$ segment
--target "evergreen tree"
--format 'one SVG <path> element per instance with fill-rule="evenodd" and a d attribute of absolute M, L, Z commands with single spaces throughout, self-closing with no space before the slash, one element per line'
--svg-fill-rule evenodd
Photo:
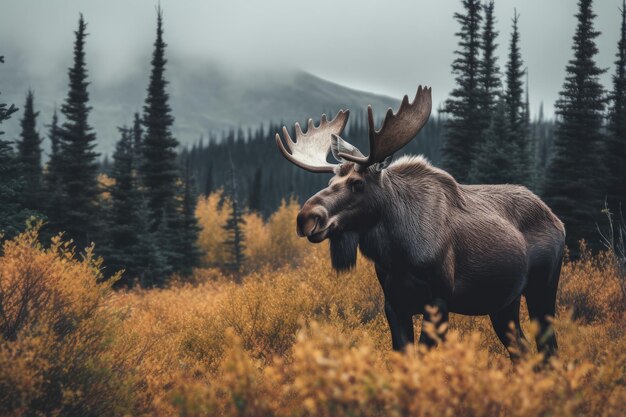
<path fill-rule="evenodd" d="M 480 59 L 479 55 L 481 48 L 480 31 L 481 17 L 481 4 L 479 0 L 462 0 L 465 10 L 465 14 L 457 13 L 453 15 L 462 28 L 456 34 L 459 38 L 459 50 L 455 51 L 456 57 L 452 65 L 452 72 L 455 76 L 456 86 L 451 93 L 451 97 L 447 100 L 444 111 L 450 115 L 446 125 L 447 136 L 442 151 L 444 167 L 460 182 L 466 182 L 476 145 L 480 141 L 485 125 L 485 115 L 480 107 L 483 95 L 480 80 Z"/>
<path fill-rule="evenodd" d="M 180 225 L 177 229 L 179 236 L 177 244 L 175 248 L 179 255 L 179 261 L 178 265 L 174 265 L 174 270 L 183 276 L 187 276 L 191 275 L 193 268 L 199 265 L 201 253 L 197 244 L 200 228 L 195 214 L 195 210 L 197 201 L 194 180 L 190 160 L 188 156 L 185 160 L 182 182 L 183 186 L 181 200 L 181 208 Z"/>
<path fill-rule="evenodd" d="M 496 41 L 498 34 L 494 27 L 495 23 L 494 10 L 495 5 L 493 0 L 490 0 L 484 7 L 485 17 L 485 21 L 482 33 L 482 58 L 479 64 L 479 74 L 483 100 L 482 105 L 483 111 L 489 116 L 493 114 L 496 107 L 501 88 L 500 73 L 500 69 L 497 62 L 497 55 L 496 50 L 498 45 Z"/>
<path fill-rule="evenodd" d="M 244 233 L 242 227 L 245 223 L 243 216 L 243 212 L 238 197 L 238 186 L 235 172 L 235 168 L 231 157 L 230 159 L 229 180 L 227 184 L 226 193 L 231 203 L 231 212 L 227 221 L 224 227 L 227 237 L 224 243 L 227 246 L 230 257 L 230 261 L 223 266 L 234 273 L 237 282 L 241 284 L 241 273 L 245 257 L 244 254 Z"/>
<path fill-rule="evenodd" d="M 250 211 L 261 212 L 262 184 L 262 169 L 259 165 L 255 171 L 252 183 L 250 189 L 248 200 L 248 207 Z"/>
<path fill-rule="evenodd" d="M 511 169 L 515 172 L 512 182 L 529 185 L 530 180 L 530 154 L 528 122 L 526 118 L 525 109 L 523 83 L 523 77 L 525 73 L 519 45 L 519 30 L 518 28 L 519 16 L 515 10 L 514 14 L 507 66 L 506 67 L 506 85 L 505 94 L 506 110 L 510 135 L 509 140 L 515 144 L 515 151 L 511 156 Z"/>
<path fill-rule="evenodd" d="M 111 200 L 110 210 L 107 217 L 108 223 L 103 246 L 101 252 L 105 259 L 107 268 L 112 272 L 125 269 L 120 285 L 131 286 L 137 279 L 145 286 L 154 281 L 162 282 L 165 278 L 163 260 L 148 225 L 148 215 L 145 202 L 138 187 L 135 169 L 134 132 L 124 127 L 119 129 L 121 137 L 117 144 L 113 157 L 112 177 L 115 181 L 110 190 Z"/>
<path fill-rule="evenodd" d="M 134 164 L 136 169 L 139 169 L 141 167 L 143 159 L 142 160 L 143 152 L 143 132 L 141 116 L 137 111 L 134 115 L 133 130 L 132 132 L 133 136 L 133 142 Z"/>
<path fill-rule="evenodd" d="M 567 232 L 566 240 L 573 256 L 577 256 L 579 239 L 585 238 L 590 242 L 592 247 L 599 248 L 596 227 L 596 221 L 603 204 L 602 169 L 599 158 L 599 154 L 602 137 L 601 132 L 605 102 L 605 94 L 598 78 L 605 70 L 599 68 L 593 60 L 598 51 L 594 40 L 600 33 L 593 28 L 592 0 L 578 0 L 579 11 L 576 16 L 578 20 L 573 47 L 574 57 L 568 62 L 566 79 L 555 106 L 558 118 L 554 143 L 554 154 L 547 172 L 544 191 L 545 200 L 565 224 Z"/>
<path fill-rule="evenodd" d="M 0 238 L 11 238 L 22 229 L 28 214 L 21 210 L 17 199 L 20 190 L 23 185 L 20 179 L 18 161 L 13 149 L 12 142 L 2 139 L 4 132 L 0 130 Z M 18 110 L 12 103 L 8 108 L 6 103 L 0 103 L 0 125 L 11 117 L 10 116 Z M 0 63 L 4 63 L 4 57 L 0 55 Z"/>
<path fill-rule="evenodd" d="M 174 119 L 171 113 L 169 102 L 169 96 L 165 89 L 167 82 L 164 75 L 166 62 L 165 55 L 165 49 L 166 45 L 163 39 L 163 19 L 160 7 L 157 13 L 157 29 L 153 55 L 151 63 L 152 67 L 144 108 L 143 122 L 145 129 L 142 144 L 143 159 L 141 171 L 149 208 L 151 212 L 151 221 L 153 231 L 157 229 L 165 211 L 169 210 L 173 214 L 173 209 L 178 171 L 176 149 L 178 142 L 172 135 L 171 129 Z"/>
<path fill-rule="evenodd" d="M 609 134 L 607 138 L 607 150 L 606 157 L 608 172 L 608 179 L 607 202 L 610 210 L 614 213 L 626 212 L 626 1 L 623 1 L 621 12 L 621 24 L 620 39 L 618 43 L 617 60 L 615 61 L 616 69 L 613 78 L 613 89 L 610 96 L 611 100 L 611 106 L 609 112 Z"/>
<path fill-rule="evenodd" d="M 34 99 L 33 92 L 29 90 L 26 97 L 23 116 L 21 120 L 21 133 L 20 138 L 17 142 L 18 158 L 20 165 L 20 170 L 24 185 L 21 194 L 20 202 L 24 208 L 34 210 L 41 211 L 42 207 L 42 196 L 41 192 L 42 184 L 41 149 L 41 139 L 36 129 L 36 119 L 39 113 L 34 111 Z"/>
<path fill-rule="evenodd" d="M 79 20 L 78 29 L 75 33 L 76 37 L 74 45 L 74 64 L 69 70 L 69 90 L 67 98 L 61 108 L 65 121 L 60 132 L 60 146 L 62 163 L 60 167 L 60 177 L 64 195 L 64 201 L 60 223 L 63 231 L 74 240 L 77 248 L 81 250 L 92 242 L 95 238 L 96 210 L 96 203 L 99 192 L 97 177 L 98 171 L 97 159 L 98 155 L 94 150 L 96 140 L 96 136 L 88 121 L 88 116 L 91 108 L 88 104 L 89 99 L 85 53 L 86 24 L 81 13 Z"/>
<path fill-rule="evenodd" d="M 51 123 L 48 127 L 48 137 L 51 143 L 51 150 L 47 164 L 45 169 L 43 178 L 44 200 L 44 212 L 48 220 L 42 232 L 48 235 L 53 234 L 61 230 L 61 225 L 59 222 L 62 217 L 63 204 L 65 200 L 64 195 L 61 178 L 62 165 L 60 144 L 61 138 L 61 129 L 58 124 L 58 116 L 55 108 Z"/>
<path fill-rule="evenodd" d="M 209 163 L 209 166 L 207 170 L 207 175 L 205 183 L 204 192 L 204 196 L 209 196 L 213 190 L 213 165 Z"/>
<path fill-rule="evenodd" d="M 505 104 L 502 99 L 497 105 L 490 127 L 485 133 L 485 140 L 479 145 L 475 159 L 470 172 L 470 181 L 474 183 L 495 184 L 513 183 L 516 177 L 515 170 L 511 170 L 511 156 L 515 154 L 516 150 L 515 144 L 510 141 L 510 130 L 507 117 Z"/>

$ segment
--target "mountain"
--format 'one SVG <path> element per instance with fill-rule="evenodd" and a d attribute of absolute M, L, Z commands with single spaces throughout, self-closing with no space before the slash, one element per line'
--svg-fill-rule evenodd
<path fill-rule="evenodd" d="M 167 66 L 166 76 L 170 83 L 168 89 L 175 118 L 174 134 L 183 146 L 196 143 L 200 137 L 215 136 L 219 138 L 223 132 L 232 129 L 254 127 L 272 122 L 283 122 L 288 125 L 297 121 L 304 122 L 310 117 L 317 121 L 322 113 L 333 114 L 340 108 L 353 110 L 352 117 L 362 117 L 362 113 L 368 104 L 372 105 L 377 114 L 382 116 L 388 107 L 398 107 L 399 100 L 380 95 L 354 90 L 301 71 L 272 71 L 255 69 L 241 70 L 213 62 L 202 65 L 189 65 L 181 61 L 172 60 Z M 98 136 L 98 150 L 104 154 L 110 154 L 118 137 L 117 126 L 132 123 L 133 113 L 142 109 L 149 73 L 147 66 L 144 70 L 129 74 L 122 80 L 103 82 L 92 76 L 98 68 L 89 68 L 90 78 L 94 79 L 89 87 L 92 109 L 90 121 Z M 0 88 L 2 101 L 22 106 L 27 88 L 35 89 L 35 105 L 42 112 L 38 120 L 42 133 L 46 130 L 44 124 L 49 123 L 54 106 L 60 106 L 66 95 L 67 74 L 64 69 L 51 71 L 46 75 L 34 76 L 20 70 L 19 64 L 7 60 L 7 64 L 0 68 Z M 18 135 L 20 112 L 3 126 L 9 139 Z"/>

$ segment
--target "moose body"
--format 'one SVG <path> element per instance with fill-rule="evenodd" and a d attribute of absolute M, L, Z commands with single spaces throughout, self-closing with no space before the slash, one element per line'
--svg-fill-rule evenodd
<path fill-rule="evenodd" d="M 315 243 L 329 239 L 333 267 L 338 270 L 350 269 L 356 264 L 357 250 L 373 261 L 385 298 L 385 312 L 391 331 L 393 349 L 401 350 L 414 341 L 413 316 L 421 313 L 425 322 L 435 320 L 427 306 L 438 306 L 440 319 L 445 322 L 449 312 L 471 315 L 489 315 L 497 335 L 505 346 L 523 346 L 519 315 L 521 295 L 525 296 L 530 316 L 539 322 L 541 331 L 537 337 L 538 349 L 549 355 L 556 350 L 556 340 L 549 318 L 555 314 L 555 303 L 564 245 L 565 234 L 563 224 L 539 198 L 523 186 L 511 185 L 460 185 L 448 173 L 431 165 L 423 157 L 404 157 L 391 163 L 391 155 L 414 137 L 427 120 L 430 112 L 430 90 L 420 88 L 412 105 L 405 98 L 397 114 L 388 113 L 379 132 L 375 130 L 372 113 L 369 108 L 370 140 L 370 156 L 366 157 L 339 137 L 347 120 L 347 112 L 342 112 L 330 123 L 324 117 L 318 129 L 310 122 L 306 135 L 296 126 L 297 141 L 293 142 L 284 128 L 288 152 L 277 134 L 278 146 L 287 158 L 301 167 L 317 172 L 334 172 L 329 185 L 306 201 L 297 217 L 297 233 Z M 332 165 L 325 161 L 329 149 L 342 164 Z M 429 345 L 435 343 L 430 334 L 422 331 L 420 342 Z M 514 334 L 509 334 L 512 321 Z"/>

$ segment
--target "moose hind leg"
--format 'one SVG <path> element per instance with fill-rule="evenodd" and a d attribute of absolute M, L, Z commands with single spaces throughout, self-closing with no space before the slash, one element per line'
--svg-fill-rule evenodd
<path fill-rule="evenodd" d="M 528 308 L 529 315 L 531 320 L 536 320 L 539 325 L 539 332 L 536 336 L 537 349 L 545 355 L 546 359 L 555 354 L 557 349 L 557 339 L 551 319 L 555 317 L 557 289 L 560 272 L 560 264 L 552 275 L 552 279 L 547 283 L 536 280 L 530 282 L 528 287 L 525 292 L 525 296 Z"/>
<path fill-rule="evenodd" d="M 518 297 L 515 301 L 496 313 L 490 314 L 492 325 L 500 341 L 504 345 L 513 361 L 516 361 L 520 356 L 526 350 L 527 342 L 520 325 L 519 314 L 521 297 Z"/>

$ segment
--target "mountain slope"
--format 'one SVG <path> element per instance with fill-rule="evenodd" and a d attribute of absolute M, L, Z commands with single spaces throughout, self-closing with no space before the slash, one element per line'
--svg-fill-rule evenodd
<path fill-rule="evenodd" d="M 228 129 L 254 127 L 271 122 L 282 122 L 289 124 L 311 118 L 317 121 L 323 112 L 334 114 L 340 108 L 350 108 L 354 117 L 370 103 L 381 116 L 388 106 L 397 107 L 399 100 L 355 90 L 321 79 L 311 74 L 299 71 L 288 71 L 274 72 L 255 70 L 234 71 L 230 68 L 214 63 L 201 66 L 190 67 L 179 62 L 171 62 L 165 75 L 170 82 L 168 89 L 175 118 L 174 133 L 183 146 L 194 143 L 202 136 L 218 135 Z M 149 73 L 147 69 L 121 81 L 105 83 L 93 82 L 90 86 L 92 112 L 89 118 L 98 136 L 98 150 L 103 153 L 111 153 L 118 136 L 117 126 L 131 123 L 133 113 L 142 109 Z M 66 75 L 62 72 L 44 78 L 28 76 L 13 65 L 3 67 L 0 82 L 3 101 L 22 106 L 26 89 L 34 88 L 37 108 L 42 111 L 39 118 L 40 130 L 45 131 L 43 125 L 49 123 L 53 107 L 61 104 L 65 97 Z M 9 138 L 19 134 L 19 113 L 4 126 Z M 98 69 L 90 69 L 91 74 Z"/>

